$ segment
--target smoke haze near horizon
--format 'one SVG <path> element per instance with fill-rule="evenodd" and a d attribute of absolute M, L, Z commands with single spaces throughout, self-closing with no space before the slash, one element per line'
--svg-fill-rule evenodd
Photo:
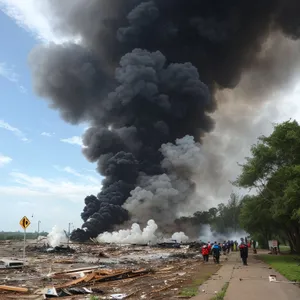
<path fill-rule="evenodd" d="M 159 228 L 153 219 L 147 221 L 147 226 L 142 229 L 139 224 L 135 223 L 132 224 L 130 229 L 122 229 L 118 231 L 111 232 L 105 232 L 101 234 L 97 237 L 97 241 L 101 243 L 105 243 L 128 244 L 155 244 L 160 241 L 169 240 L 165 237 L 159 232 Z M 179 243 L 188 241 L 189 237 L 184 234 L 184 232 L 176 232 L 168 239 L 175 240 Z"/>

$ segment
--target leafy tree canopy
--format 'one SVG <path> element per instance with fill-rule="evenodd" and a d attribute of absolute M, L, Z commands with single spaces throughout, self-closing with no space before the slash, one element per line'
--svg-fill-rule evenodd
<path fill-rule="evenodd" d="M 262 136 L 258 138 L 258 143 L 252 146 L 251 151 L 251 157 L 246 158 L 246 162 L 242 165 L 242 172 L 238 177 L 234 184 L 239 187 L 246 188 L 254 188 L 257 192 L 256 196 L 245 198 L 242 202 L 242 208 L 240 217 L 240 221 L 243 227 L 250 232 L 255 232 L 268 239 L 282 231 L 281 235 L 288 240 L 293 250 L 300 253 L 300 125 L 295 121 L 288 121 L 283 123 L 275 125 L 273 133 L 269 136 Z"/>

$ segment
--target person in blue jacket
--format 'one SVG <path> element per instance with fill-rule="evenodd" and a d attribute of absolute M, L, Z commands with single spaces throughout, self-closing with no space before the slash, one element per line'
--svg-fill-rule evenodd
<path fill-rule="evenodd" d="M 219 264 L 221 249 L 221 247 L 220 242 L 218 245 L 217 242 L 215 242 L 213 246 L 211 251 L 212 251 L 213 258 L 215 262 L 215 263 Z"/>

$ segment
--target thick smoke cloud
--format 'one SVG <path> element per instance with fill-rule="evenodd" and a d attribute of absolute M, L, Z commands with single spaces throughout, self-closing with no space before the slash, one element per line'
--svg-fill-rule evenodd
<path fill-rule="evenodd" d="M 170 160 L 173 156 L 167 153 L 162 145 L 176 144 L 177 139 L 189 143 L 191 137 L 198 152 L 203 136 L 214 128 L 214 121 L 207 115 L 216 109 L 215 91 L 225 88 L 230 89 L 237 85 L 245 72 L 258 70 L 258 74 L 266 74 L 277 56 L 269 55 L 265 58 L 261 58 L 264 42 L 278 32 L 296 40 L 300 35 L 298 14 L 300 3 L 295 0 L 242 1 L 204 0 L 91 0 L 87 2 L 82 0 L 47 0 L 47 7 L 55 28 L 60 33 L 71 34 L 80 38 L 80 44 L 48 45 L 35 48 L 30 57 L 35 89 L 40 96 L 49 99 L 51 108 L 58 109 L 63 119 L 72 124 L 87 121 L 92 125 L 83 138 L 84 147 L 83 151 L 87 159 L 98 164 L 97 170 L 105 177 L 102 191 L 96 196 L 87 197 L 83 215 L 83 230 L 77 230 L 73 235 L 73 239 L 85 239 L 96 235 L 128 220 L 132 214 L 140 222 L 146 222 L 154 210 L 158 219 L 169 214 L 171 219 L 184 203 L 189 203 L 195 190 L 193 179 L 194 166 L 188 159 L 179 167 L 174 163 L 170 165 Z M 285 80 L 282 76 L 265 75 L 262 79 L 265 89 Z M 256 85 L 261 84 L 257 79 L 248 93 L 256 93 Z M 164 184 L 162 188 L 157 188 L 158 183 Z M 173 207 L 172 213 L 167 209 Z M 151 203 L 155 204 L 153 211 Z M 142 198 L 141 191 L 145 194 Z"/>
<path fill-rule="evenodd" d="M 201 172 L 203 168 L 207 170 L 206 160 L 202 153 L 200 144 L 195 142 L 193 136 L 186 136 L 181 139 L 176 139 L 175 144 L 169 143 L 161 145 L 160 151 L 164 157 L 161 162 L 161 166 L 166 173 L 159 175 L 149 176 L 141 174 L 137 180 L 138 186 L 130 192 L 130 196 L 127 200 L 123 207 L 130 211 L 132 220 L 136 222 L 141 222 L 141 220 L 146 220 L 150 213 L 153 218 L 164 228 L 165 232 L 171 233 L 173 229 L 171 225 L 178 212 L 182 211 L 183 206 L 194 200 L 196 186 L 194 180 L 196 175 Z"/>
<path fill-rule="evenodd" d="M 40 96 L 51 100 L 50 107 L 58 109 L 65 120 L 71 123 L 90 120 L 90 116 L 94 110 L 101 111 L 98 99 L 105 96 L 109 85 L 109 80 L 105 74 L 98 59 L 94 56 L 92 52 L 79 45 L 69 43 L 59 46 L 52 44 L 35 48 L 30 55 L 30 64 L 32 68 L 35 90 Z"/>

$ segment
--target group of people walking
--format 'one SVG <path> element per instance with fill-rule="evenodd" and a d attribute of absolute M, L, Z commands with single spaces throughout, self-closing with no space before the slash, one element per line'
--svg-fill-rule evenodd
<path fill-rule="evenodd" d="M 208 243 L 203 245 L 201 251 L 201 253 L 203 257 L 204 262 L 208 262 L 209 260 L 209 256 L 212 255 L 215 263 L 219 264 L 221 252 L 223 251 L 223 256 L 231 252 L 229 251 L 240 251 L 240 255 L 243 263 L 245 265 L 247 265 L 248 252 L 248 248 L 250 248 L 252 244 L 241 238 L 241 242 L 239 245 L 237 241 L 225 241 L 221 244 L 216 242 L 212 243 L 208 242 Z M 254 250 L 256 247 L 256 242 L 255 244 L 253 243 Z"/>
<path fill-rule="evenodd" d="M 203 258 L 204 262 L 208 262 L 209 261 L 209 257 L 212 253 L 215 262 L 218 263 L 219 263 L 219 259 L 221 254 L 221 244 L 216 242 L 212 244 L 209 241 L 208 243 L 203 245 L 201 251 Z"/>

